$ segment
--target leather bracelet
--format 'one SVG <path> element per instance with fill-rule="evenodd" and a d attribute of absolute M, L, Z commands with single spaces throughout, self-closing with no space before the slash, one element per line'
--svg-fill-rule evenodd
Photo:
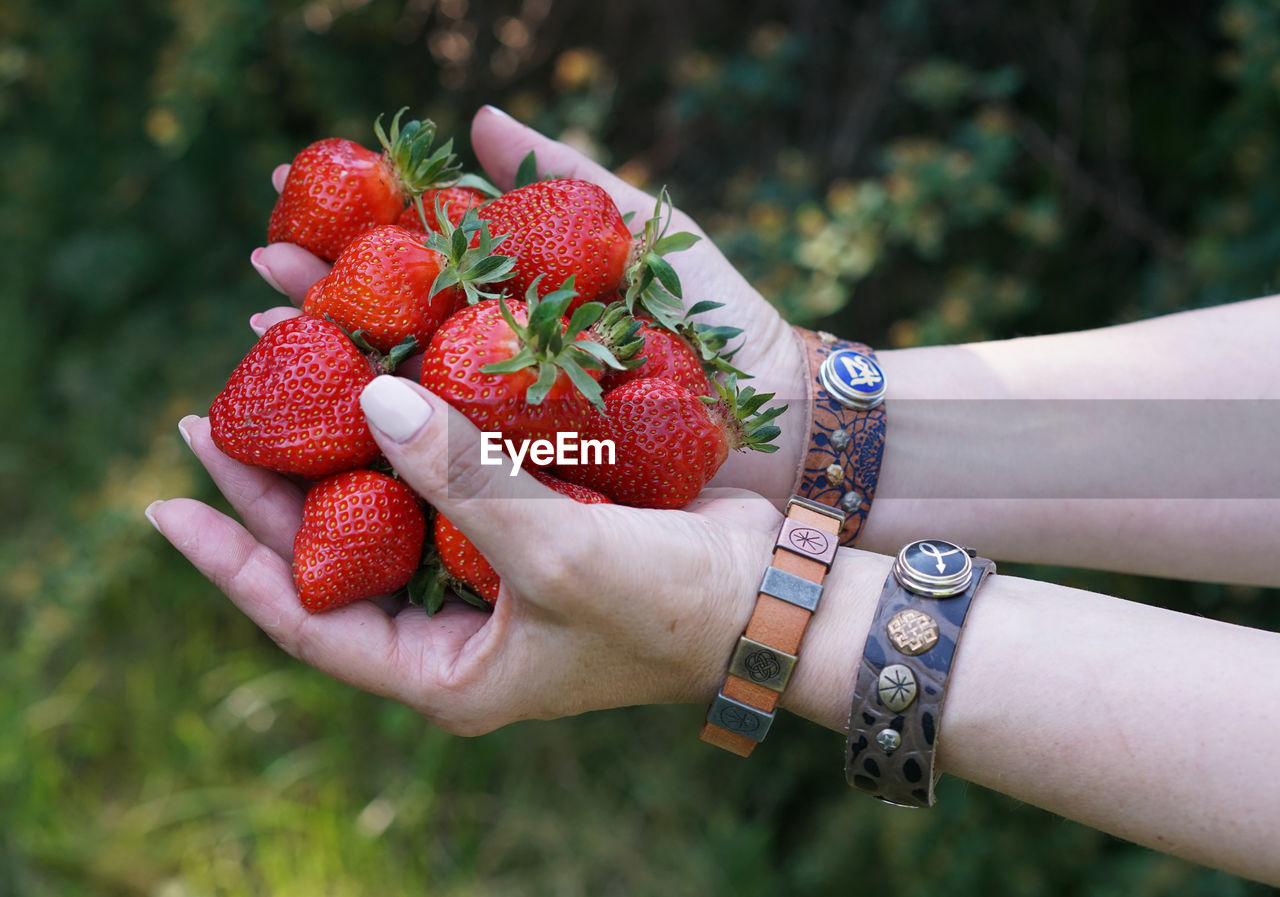
<path fill-rule="evenodd" d="M 885 379 L 869 346 L 839 339 L 830 333 L 794 328 L 803 348 L 808 363 L 811 419 L 809 449 L 792 491 L 802 497 L 840 509 L 847 515 L 840 537 L 841 545 L 852 545 L 864 527 L 875 493 L 884 448 L 886 427 Z"/>
<path fill-rule="evenodd" d="M 995 571 L 995 563 L 952 543 L 935 539 L 911 542 L 901 550 L 886 581 L 864 648 L 851 709 L 846 757 L 846 777 L 849 784 L 890 804 L 912 807 L 932 806 L 937 775 L 934 763 L 949 673 L 972 598 L 985 577 Z"/>
<path fill-rule="evenodd" d="M 777 537 L 770 567 L 765 571 L 751 618 L 734 651 L 724 685 L 710 705 L 699 738 L 741 756 L 749 756 L 756 744 L 764 739 L 775 716 L 776 705 L 792 674 L 803 635 L 822 595 L 824 579 L 835 556 L 844 516 L 840 511 L 792 495 L 786 507 L 786 516 Z"/>

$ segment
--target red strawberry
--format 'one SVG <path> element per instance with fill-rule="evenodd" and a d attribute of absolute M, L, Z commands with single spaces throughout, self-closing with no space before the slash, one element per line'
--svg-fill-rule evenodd
<path fill-rule="evenodd" d="M 436 514 L 434 526 L 435 545 L 443 567 L 447 574 L 477 594 L 492 606 L 496 601 L 500 586 L 500 578 L 492 566 L 467 537 L 442 514 Z M 543 472 L 534 470 L 532 474 L 541 482 L 562 495 L 584 504 L 611 503 L 608 497 L 596 491 L 555 478 Z"/>
<path fill-rule="evenodd" d="M 757 394 L 749 387 L 738 392 L 734 378 L 727 384 L 717 384 L 718 398 L 698 397 L 678 383 L 660 377 L 632 380 L 605 395 L 603 413 L 594 413 L 580 434 L 583 439 L 611 439 L 615 446 L 615 464 L 563 466 L 559 472 L 567 479 L 604 493 L 621 504 L 654 508 L 680 508 L 693 499 L 716 473 L 731 450 L 749 449 L 770 452 L 778 448 L 768 443 L 781 431 L 769 422 L 783 412 L 786 406 L 759 413 L 759 409 L 773 394 Z"/>
<path fill-rule="evenodd" d="M 462 412 L 481 430 L 500 432 L 507 440 L 554 439 L 557 431 L 577 431 L 586 418 L 592 403 L 600 401 L 599 368 L 613 356 L 601 345 L 577 337 L 601 312 L 598 303 L 582 308 L 570 322 L 561 315 L 574 294 L 571 290 L 558 290 L 540 301 L 531 287 L 528 303 L 487 300 L 456 313 L 437 330 L 423 357 L 420 382 Z"/>
<path fill-rule="evenodd" d="M 404 108 L 394 117 L 389 135 L 382 130 L 380 118 L 374 128 L 384 152 L 376 153 L 347 139 L 329 138 L 309 145 L 294 158 L 286 182 L 273 209 L 267 232 L 269 242 L 293 242 L 332 262 L 352 239 L 375 225 L 395 223 L 410 197 L 457 172 L 450 141 L 433 153 L 430 146 L 436 131 L 431 120 L 411 121 L 399 127 Z"/>
<path fill-rule="evenodd" d="M 643 378 L 661 377 L 678 383 L 697 395 L 711 395 L 713 391 L 697 352 L 686 339 L 674 332 L 660 328 L 647 321 L 639 321 L 639 334 L 644 340 L 642 352 L 645 361 L 637 367 L 619 371 L 611 370 L 602 375 L 601 384 L 606 393 L 630 381 Z"/>
<path fill-rule="evenodd" d="M 517 258 L 516 273 L 510 284 L 513 296 L 522 296 L 540 275 L 542 296 L 560 287 L 572 276 L 579 296 L 575 304 L 596 301 L 617 290 L 622 282 L 632 245 L 632 235 L 611 197 L 600 187 L 584 180 L 564 178 L 534 182 L 506 193 L 479 210 L 495 236 L 508 235 L 502 251 Z"/>
<path fill-rule="evenodd" d="M 209 410 L 213 440 L 224 453 L 241 462 L 314 479 L 369 464 L 380 454 L 357 400 L 362 389 L 376 374 L 373 363 L 355 347 L 339 326 L 323 319 L 305 315 L 280 322 L 270 328 L 232 373 Z"/>
<path fill-rule="evenodd" d="M 353 470 L 335 475 L 313 486 L 306 495 L 301 524 L 294 541 L 293 575 L 302 604 L 312 614 L 359 600 L 396 591 L 407 584 L 419 566 L 425 537 L 425 516 L 418 496 L 403 482 L 371 470 Z"/>
<path fill-rule="evenodd" d="M 670 219 L 670 202 L 663 190 L 653 217 L 647 220 L 640 236 L 634 238 L 612 198 L 600 187 L 590 182 L 569 178 L 554 178 L 525 184 L 495 199 L 479 211 L 496 238 L 506 236 L 502 251 L 516 258 L 516 272 L 509 295 L 520 295 L 542 277 L 540 291 L 544 294 L 564 285 L 573 276 L 579 297 L 569 308 L 570 312 L 586 302 L 605 301 L 614 291 L 623 290 L 629 310 L 637 303 L 663 326 L 674 330 L 680 308 L 681 287 L 677 274 L 661 255 L 690 247 L 699 238 L 689 233 L 664 234 Z"/>
<path fill-rule="evenodd" d="M 349 332 L 361 331 L 373 349 L 386 353 L 410 337 L 422 346 L 455 308 L 460 292 L 455 286 L 431 293 L 437 278 L 448 263 L 448 259 L 423 244 L 419 235 L 395 225 L 382 225 L 362 233 L 340 255 L 329 273 L 311 286 L 303 303 L 303 312 L 317 316 L 327 316 Z"/>
<path fill-rule="evenodd" d="M 444 209 L 450 222 L 456 227 L 460 224 L 465 213 L 472 208 L 480 208 L 492 198 L 477 187 L 453 186 L 444 188 L 428 189 L 422 194 L 421 198 L 428 226 L 424 226 L 423 220 L 415 204 L 411 204 L 404 209 L 396 222 L 400 226 L 419 233 L 438 230 L 434 214 L 434 210 L 437 203 Z"/>

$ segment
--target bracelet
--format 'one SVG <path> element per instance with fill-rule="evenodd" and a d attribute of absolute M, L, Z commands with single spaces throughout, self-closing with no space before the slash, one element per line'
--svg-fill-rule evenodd
<path fill-rule="evenodd" d="M 934 762 L 948 677 L 972 598 L 985 577 L 995 571 L 994 563 L 950 542 L 935 539 L 911 542 L 900 551 L 885 584 L 864 648 L 851 709 L 846 756 L 846 778 L 849 784 L 891 804 L 912 807 L 933 806 L 936 774 Z"/>
<path fill-rule="evenodd" d="M 801 639 L 822 595 L 824 579 L 835 556 L 844 516 L 840 511 L 793 495 L 786 505 L 786 515 L 776 540 L 771 563 L 761 582 L 752 616 L 731 658 L 726 681 L 709 707 L 699 738 L 745 758 L 766 735 L 776 714 L 776 705 L 793 672 Z"/>
<path fill-rule="evenodd" d="M 885 379 L 872 350 L 864 344 L 836 339 L 831 333 L 795 328 L 808 361 L 811 418 L 809 449 L 792 491 L 813 501 L 839 508 L 847 517 L 839 539 L 842 545 L 852 545 L 865 525 L 875 493 L 885 443 L 886 415 L 884 404 Z"/>

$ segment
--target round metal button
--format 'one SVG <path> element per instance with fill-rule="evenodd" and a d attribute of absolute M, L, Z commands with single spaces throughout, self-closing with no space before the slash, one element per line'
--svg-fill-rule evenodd
<path fill-rule="evenodd" d="M 819 370 L 819 380 L 825 390 L 844 405 L 863 410 L 874 408 L 883 402 L 886 386 L 883 372 L 869 355 L 848 348 L 835 351 L 824 360 Z"/>
<path fill-rule="evenodd" d="M 893 575 L 904 588 L 921 595 L 938 598 L 962 593 L 969 585 L 973 570 L 971 555 L 966 549 L 947 541 L 932 539 L 912 541 L 900 551 L 893 567 Z"/>
<path fill-rule="evenodd" d="M 878 677 L 877 690 L 881 702 L 891 711 L 900 712 L 910 706 L 917 694 L 918 688 L 915 676 L 908 666 L 900 664 L 885 666 Z"/>

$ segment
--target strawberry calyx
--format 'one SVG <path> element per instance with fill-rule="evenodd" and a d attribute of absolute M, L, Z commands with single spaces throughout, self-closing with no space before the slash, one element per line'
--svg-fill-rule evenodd
<path fill-rule="evenodd" d="M 457 179 L 461 166 L 452 150 L 452 138 L 433 150 L 431 145 L 436 135 L 436 125 L 431 119 L 411 120 L 401 125 L 401 118 L 409 107 L 402 107 L 393 118 L 389 132 L 383 128 L 381 114 L 375 122 L 374 131 L 404 193 L 411 197 L 420 196 L 425 190 L 451 183 Z"/>
<path fill-rule="evenodd" d="M 624 274 L 624 302 L 633 314 L 637 305 L 663 328 L 678 332 L 682 305 L 682 287 L 677 273 L 664 256 L 669 253 L 687 250 L 701 238 L 689 232 L 668 233 L 674 209 L 665 186 L 659 193 L 653 215 L 647 219 L 641 232 L 633 236 L 633 243 Z"/>
<path fill-rule="evenodd" d="M 448 594 L 453 594 L 468 604 L 486 611 L 493 611 L 492 606 L 446 570 L 438 551 L 428 538 L 424 548 L 422 562 L 405 587 L 408 600 L 415 605 L 422 606 L 428 617 L 434 616 L 442 607 Z"/>
<path fill-rule="evenodd" d="M 434 210 L 437 228 L 428 230 L 423 242 L 426 247 L 440 253 L 447 261 L 431 285 L 429 296 L 433 297 L 442 290 L 456 286 L 462 288 L 467 304 L 473 305 L 484 299 L 498 298 L 501 294 L 483 289 L 487 285 L 501 282 L 513 277 L 517 259 L 495 252 L 499 245 L 506 239 L 506 235 L 494 237 L 490 234 L 487 221 L 480 219 L 475 208 L 468 209 L 456 227 L 448 217 L 448 204 L 441 204 L 438 198 Z M 414 197 L 421 215 L 425 218 L 420 197 Z"/>
<path fill-rule="evenodd" d="M 646 359 L 642 354 L 644 346 L 644 337 L 641 332 L 641 321 L 629 312 L 624 302 L 619 301 L 608 304 L 599 318 L 590 328 L 590 333 L 597 342 L 610 350 L 623 370 L 629 370 L 642 366 Z"/>
<path fill-rule="evenodd" d="M 743 334 L 742 328 L 725 325 L 714 325 L 693 321 L 692 318 L 707 311 L 722 307 L 725 303 L 709 300 L 701 300 L 692 306 L 675 328 L 675 332 L 686 340 L 698 355 L 705 372 L 713 379 L 718 375 L 726 375 L 748 380 L 753 376 L 732 365 L 732 358 L 742 346 L 742 341 L 730 348 L 729 343 Z"/>
<path fill-rule="evenodd" d="M 587 370 L 602 370 L 607 367 L 622 371 L 623 366 L 608 347 L 580 336 L 603 315 L 604 305 L 598 302 L 585 303 L 575 309 L 566 326 L 562 322 L 569 305 L 578 296 L 571 275 L 560 289 L 538 298 L 539 275 L 526 290 L 527 323 L 522 324 L 517 321 L 504 297 L 498 297 L 500 313 L 516 337 L 519 349 L 509 360 L 483 365 L 480 372 L 494 374 L 511 373 L 532 367 L 537 371 L 536 380 L 526 389 L 525 402 L 533 406 L 540 405 L 552 388 L 560 371 L 564 372 L 575 387 L 598 409 L 604 409 L 602 389 Z"/>
<path fill-rule="evenodd" d="M 328 313 L 322 317 L 339 327 L 347 337 L 368 359 L 376 374 L 392 374 L 406 360 L 418 350 L 418 342 L 413 336 L 409 336 L 386 353 L 381 352 L 369 343 L 366 332 L 363 328 L 350 331 L 335 321 Z"/>
<path fill-rule="evenodd" d="M 781 432 L 780 428 L 771 422 L 787 410 L 787 405 L 761 410 L 762 406 L 774 398 L 775 393 L 758 393 L 750 386 L 738 388 L 736 376 L 731 375 L 723 382 L 713 380 L 716 396 L 699 396 L 700 400 L 710 406 L 713 414 L 719 418 L 729 437 L 730 448 L 737 450 L 750 450 L 768 453 L 776 452 L 779 447 L 772 442 Z"/>

